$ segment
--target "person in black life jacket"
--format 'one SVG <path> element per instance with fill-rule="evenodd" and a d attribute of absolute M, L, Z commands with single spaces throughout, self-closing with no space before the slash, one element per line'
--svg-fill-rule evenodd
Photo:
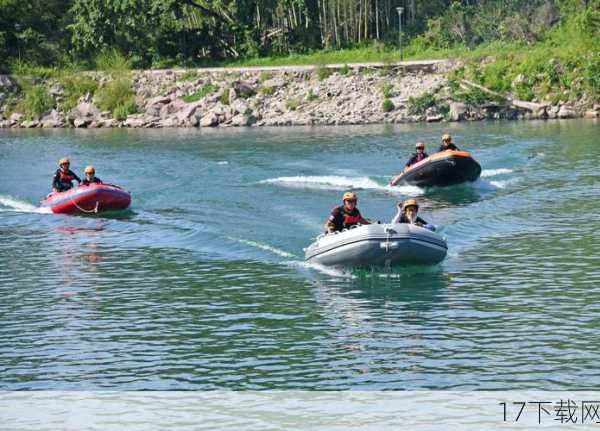
<path fill-rule="evenodd" d="M 404 203 L 398 203 L 397 206 L 401 211 L 399 211 L 392 221 L 392 223 L 405 223 L 414 224 L 423 227 L 429 224 L 417 215 L 418 213 L 419 206 L 415 198 L 411 198 L 404 201 Z"/>
<path fill-rule="evenodd" d="M 452 139 L 450 135 L 445 133 L 442 137 L 442 143 L 439 148 L 440 153 L 442 151 L 451 150 L 458 151 L 459 149 L 452 143 Z"/>
<path fill-rule="evenodd" d="M 85 178 L 82 182 L 82 184 L 87 186 L 91 184 L 91 183 L 95 183 L 102 184 L 102 180 L 99 178 L 95 176 L 95 169 L 93 166 L 89 165 L 84 169 Z"/>
<path fill-rule="evenodd" d="M 346 192 L 343 196 L 343 205 L 338 206 L 333 209 L 325 225 L 325 229 L 326 233 L 331 233 L 335 231 L 340 231 L 349 228 L 358 224 L 371 224 L 371 221 L 364 219 L 356 206 L 358 198 L 356 193 L 352 192 Z"/>
<path fill-rule="evenodd" d="M 73 186 L 72 181 L 75 180 L 79 183 L 81 183 L 81 179 L 73 172 L 69 169 L 70 163 L 69 158 L 62 158 L 59 162 L 59 168 L 56 172 L 53 178 L 52 187 L 54 192 L 62 192 L 71 189 Z"/>
<path fill-rule="evenodd" d="M 425 146 L 422 142 L 418 142 L 415 147 L 416 151 L 415 153 L 411 155 L 411 157 L 406 164 L 405 168 L 411 167 L 410 166 L 419 162 L 428 157 L 428 155 L 424 152 Z"/>

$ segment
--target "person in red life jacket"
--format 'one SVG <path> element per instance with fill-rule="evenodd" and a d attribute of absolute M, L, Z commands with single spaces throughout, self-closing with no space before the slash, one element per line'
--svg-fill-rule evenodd
<path fill-rule="evenodd" d="M 422 142 L 418 142 L 415 146 L 416 151 L 415 153 L 411 155 L 411 157 L 406 164 L 405 167 L 406 168 L 423 160 L 429 156 L 424 152 L 425 146 Z"/>
<path fill-rule="evenodd" d="M 439 148 L 440 153 L 442 151 L 451 150 L 458 151 L 459 149 L 452 143 L 452 139 L 450 135 L 445 133 L 442 137 L 442 143 Z"/>
<path fill-rule="evenodd" d="M 62 158 L 59 162 L 59 168 L 56 172 L 53 178 L 52 187 L 54 192 L 62 192 L 71 189 L 73 186 L 72 181 L 76 180 L 79 183 L 81 183 L 81 179 L 73 172 L 69 169 L 70 163 L 69 158 Z"/>
<path fill-rule="evenodd" d="M 330 233 L 343 230 L 359 224 L 371 224 L 371 221 L 364 219 L 356 206 L 358 198 L 356 193 L 352 192 L 346 192 L 343 196 L 343 205 L 338 206 L 333 209 L 325 225 L 325 229 L 326 233 Z"/>
<path fill-rule="evenodd" d="M 392 221 L 393 224 L 398 223 L 405 223 L 414 224 L 419 226 L 424 227 L 428 225 L 428 223 L 417 215 L 418 213 L 419 206 L 416 199 L 411 198 L 404 201 L 404 203 L 398 203 L 397 206 L 399 210 L 397 214 Z"/>
<path fill-rule="evenodd" d="M 89 165 L 84 169 L 85 178 L 82 182 L 82 184 L 87 186 L 93 183 L 95 183 L 102 184 L 102 180 L 99 178 L 95 176 L 95 169 L 93 166 Z"/>

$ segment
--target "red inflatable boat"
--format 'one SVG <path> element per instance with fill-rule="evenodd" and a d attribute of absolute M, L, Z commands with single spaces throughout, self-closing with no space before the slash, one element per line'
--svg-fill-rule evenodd
<path fill-rule="evenodd" d="M 57 192 L 49 194 L 41 203 L 41 207 L 49 207 L 53 213 L 64 213 L 68 214 L 79 213 L 97 213 L 103 211 L 125 209 L 129 207 L 131 200 L 131 196 L 129 192 L 116 185 L 108 184 L 98 184 L 94 183 L 89 185 L 80 185 L 64 192 Z"/>

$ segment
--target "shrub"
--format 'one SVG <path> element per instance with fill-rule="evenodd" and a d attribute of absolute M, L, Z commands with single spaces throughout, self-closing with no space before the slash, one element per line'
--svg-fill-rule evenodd
<path fill-rule="evenodd" d="M 259 89 L 259 91 L 263 94 L 268 95 L 272 95 L 276 92 L 277 88 L 278 87 L 272 86 L 264 86 Z"/>
<path fill-rule="evenodd" d="M 190 94 L 183 97 L 183 100 L 188 103 L 197 101 L 214 92 L 219 88 L 211 83 L 206 83 L 198 90 Z"/>
<path fill-rule="evenodd" d="M 386 98 L 383 102 L 382 104 L 382 108 L 384 112 L 390 112 L 394 110 L 395 109 L 395 105 L 393 103 L 390 99 Z"/>
<path fill-rule="evenodd" d="M 230 88 L 227 88 L 223 90 L 218 99 L 221 103 L 225 105 L 229 105 Z"/>
<path fill-rule="evenodd" d="M 309 101 L 313 101 L 318 99 L 319 98 L 317 94 L 314 93 L 312 89 L 311 88 L 307 94 L 306 99 Z"/>
<path fill-rule="evenodd" d="M 115 76 L 123 75 L 129 71 L 131 67 L 130 61 L 121 54 L 117 49 L 109 48 L 110 49 L 105 49 L 97 56 L 95 61 L 97 69 L 111 74 Z"/>
<path fill-rule="evenodd" d="M 317 66 L 316 71 L 317 76 L 320 81 L 327 79 L 332 73 L 331 69 L 330 69 L 325 65 L 321 65 Z"/>
<path fill-rule="evenodd" d="M 98 106 L 101 110 L 110 111 L 115 116 L 117 108 L 124 109 L 123 106 L 131 106 L 135 104 L 134 93 L 131 80 L 127 77 L 122 77 L 111 81 L 97 90 L 95 99 Z"/>
<path fill-rule="evenodd" d="M 435 103 L 435 99 L 433 94 L 429 93 L 426 93 L 421 96 L 417 97 L 410 97 L 408 101 L 408 113 L 412 115 L 416 115 L 423 114 L 428 108 L 432 107 Z"/>
<path fill-rule="evenodd" d="M 79 99 L 87 94 L 94 95 L 98 87 L 98 82 L 89 76 L 79 75 L 74 75 L 70 74 L 62 77 L 59 81 L 63 88 L 64 92 L 64 97 L 61 103 L 63 111 L 67 112 L 76 106 Z"/>
<path fill-rule="evenodd" d="M 286 101 L 286 107 L 291 111 L 295 111 L 300 105 L 301 104 L 299 99 L 295 98 L 291 98 Z"/>
<path fill-rule="evenodd" d="M 45 86 L 39 84 L 23 88 L 24 92 L 24 97 L 18 103 L 16 108 L 18 112 L 22 113 L 30 120 L 36 117 L 38 117 L 45 112 L 50 110 L 55 107 L 55 102 L 51 95 L 48 92 Z"/>
<path fill-rule="evenodd" d="M 126 119 L 128 115 L 138 113 L 138 107 L 133 98 L 127 101 L 123 104 L 116 107 L 113 111 L 113 117 L 118 120 L 122 121 Z"/>
<path fill-rule="evenodd" d="M 259 82 L 264 82 L 273 78 L 273 77 L 272 73 L 264 71 L 263 73 L 262 71 L 259 77 Z"/>
<path fill-rule="evenodd" d="M 385 84 L 381 86 L 381 89 L 382 93 L 385 98 L 390 98 L 392 95 L 393 85 L 391 84 Z"/>

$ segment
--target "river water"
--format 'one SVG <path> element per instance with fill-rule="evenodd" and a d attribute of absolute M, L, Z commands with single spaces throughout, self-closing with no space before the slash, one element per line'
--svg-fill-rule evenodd
<path fill-rule="evenodd" d="M 600 166 L 598 123 L 576 120 L 561 122 L 509 122 L 466 124 L 215 130 L 1 130 L 0 134 L 0 389 L 324 389 L 582 389 L 600 386 Z M 387 222 L 394 214 L 394 203 L 409 196 L 419 197 L 422 217 L 437 225 L 449 244 L 448 257 L 438 266 L 349 271 L 314 268 L 303 263 L 303 250 L 320 231 L 330 210 L 350 187 L 359 193 L 359 207 L 365 216 Z M 131 211 L 111 216 L 89 217 L 46 214 L 38 208 L 40 198 L 48 191 L 58 158 L 68 155 L 77 174 L 89 163 L 96 165 L 98 177 L 129 189 L 133 197 Z M 400 170 L 417 139 L 427 143 L 429 152 L 447 130 L 459 147 L 470 150 L 483 166 L 482 178 L 473 184 L 445 189 L 389 188 L 386 181 Z"/>

